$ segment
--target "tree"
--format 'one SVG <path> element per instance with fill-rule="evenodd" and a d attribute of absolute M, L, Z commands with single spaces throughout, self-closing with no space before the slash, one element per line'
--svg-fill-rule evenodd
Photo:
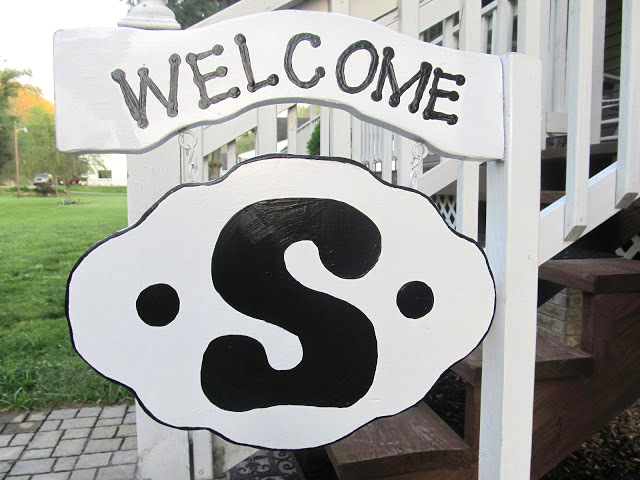
<path fill-rule="evenodd" d="M 11 114 L 9 100 L 18 94 L 22 85 L 18 80 L 21 76 L 31 74 L 30 70 L 18 70 L 10 68 L 5 68 L 0 71 L 0 169 L 14 158 L 13 142 L 14 130 L 14 121 L 15 117 Z"/>
<path fill-rule="evenodd" d="M 167 6 L 174 12 L 176 19 L 183 29 L 185 29 L 193 25 L 223 9 L 237 2 L 239 0 L 168 0 Z M 139 2 L 136 0 L 125 0 L 128 5 L 134 6 Z"/>
<path fill-rule="evenodd" d="M 309 155 L 320 155 L 320 121 L 315 126 L 313 131 L 307 144 L 307 150 Z"/>

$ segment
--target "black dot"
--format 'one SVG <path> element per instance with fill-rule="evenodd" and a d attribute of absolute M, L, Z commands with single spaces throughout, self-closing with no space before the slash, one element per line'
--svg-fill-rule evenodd
<path fill-rule="evenodd" d="M 396 300 L 397 305 L 400 311 L 405 317 L 415 319 L 420 318 L 430 312 L 434 304 L 434 298 L 432 290 L 427 284 L 419 281 L 412 281 L 404 285 L 399 289 Z"/>
<path fill-rule="evenodd" d="M 149 326 L 158 327 L 166 326 L 175 319 L 179 311 L 180 303 L 178 295 L 174 288 L 169 285 L 160 283 L 152 285 L 144 289 L 139 295 L 136 302 L 136 309 L 141 320 Z"/>

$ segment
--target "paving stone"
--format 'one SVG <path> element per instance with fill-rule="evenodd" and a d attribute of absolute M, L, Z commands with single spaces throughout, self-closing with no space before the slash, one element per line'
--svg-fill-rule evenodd
<path fill-rule="evenodd" d="M 28 480 L 30 479 L 30 475 L 26 475 L 22 476 L 13 476 L 5 477 L 5 479 L 3 480 Z"/>
<path fill-rule="evenodd" d="M 125 438 L 123 443 L 121 447 L 122 450 L 133 450 L 131 449 L 137 450 L 137 437 L 128 437 L 126 438 Z"/>
<path fill-rule="evenodd" d="M 26 421 L 44 421 L 46 420 L 49 413 L 49 412 L 45 411 L 41 411 L 39 412 L 31 412 L 26 419 Z"/>
<path fill-rule="evenodd" d="M 52 473 L 37 475 L 31 477 L 31 480 L 68 480 L 70 473 L 71 472 L 60 472 L 56 473 Z"/>
<path fill-rule="evenodd" d="M 0 473 L 4 473 L 8 472 L 11 468 L 12 467 L 12 463 L 10 462 L 0 462 Z"/>
<path fill-rule="evenodd" d="M 119 405 L 115 406 L 104 407 L 100 416 L 101 419 L 106 418 L 124 417 L 126 410 L 126 405 Z"/>
<path fill-rule="evenodd" d="M 42 422 L 22 422 L 20 423 L 13 423 L 6 425 L 4 431 L 3 429 L 3 434 L 7 435 L 8 434 L 16 434 L 23 433 L 36 432 L 41 426 Z"/>
<path fill-rule="evenodd" d="M 63 471 L 69 471 L 73 470 L 79 457 L 75 456 L 71 456 L 69 457 L 62 457 L 57 459 L 55 464 L 53 468 L 54 472 Z"/>
<path fill-rule="evenodd" d="M 99 419 L 96 423 L 96 427 L 109 426 L 118 426 L 122 424 L 123 418 L 117 417 L 119 418 L 113 418 Z"/>
<path fill-rule="evenodd" d="M 13 439 L 10 444 L 12 446 L 23 446 L 28 444 L 34 435 L 33 433 L 24 433 L 22 434 L 17 434 Z"/>
<path fill-rule="evenodd" d="M 76 469 L 81 469 L 99 467 L 103 467 L 108 465 L 112 454 L 109 452 L 104 453 L 86 454 L 80 456 L 76 465 Z"/>
<path fill-rule="evenodd" d="M 0 448 L 0 461 L 6 461 L 17 460 L 24 449 L 24 446 L 17 446 L 13 447 L 6 447 Z"/>
<path fill-rule="evenodd" d="M 27 413 L 3 413 L 5 414 L 0 414 L 0 424 L 4 424 L 17 423 L 23 422 L 26 419 Z"/>
<path fill-rule="evenodd" d="M 0 435 L 0 447 L 5 447 L 9 445 L 9 443 L 13 437 L 13 435 Z"/>
<path fill-rule="evenodd" d="M 71 440 L 61 440 L 58 444 L 53 454 L 54 457 L 58 457 L 78 455 L 82 452 L 86 443 L 86 439 L 75 439 Z"/>
<path fill-rule="evenodd" d="M 97 480 L 134 480 L 135 465 L 119 465 L 121 466 L 116 466 L 101 468 L 98 472 Z"/>
<path fill-rule="evenodd" d="M 86 417 L 82 418 L 78 418 L 70 419 L 63 420 L 60 428 L 63 429 L 84 428 L 93 427 L 96 421 L 96 417 Z"/>
<path fill-rule="evenodd" d="M 61 421 L 62 420 L 48 420 L 44 422 L 43 423 L 41 427 L 40 426 L 39 432 L 52 431 L 54 431 L 58 429 L 60 425 Z"/>
<path fill-rule="evenodd" d="M 136 405 L 129 405 L 127 408 L 127 413 L 136 412 Z"/>
<path fill-rule="evenodd" d="M 44 458 L 49 458 L 53 452 L 53 448 L 45 448 L 41 449 L 28 449 L 24 451 L 21 457 L 21 460 L 28 460 Z"/>
<path fill-rule="evenodd" d="M 60 420 L 76 418 L 75 417 L 80 409 L 67 409 L 55 410 L 51 412 L 47 419 L 50 420 Z"/>
<path fill-rule="evenodd" d="M 136 414 L 134 413 L 129 413 L 124 417 L 123 424 L 135 424 L 136 422 Z"/>
<path fill-rule="evenodd" d="M 114 453 L 111 461 L 112 465 L 136 464 L 138 459 L 138 455 L 137 450 L 128 450 L 126 451 L 119 451 Z"/>
<path fill-rule="evenodd" d="M 20 461 L 16 462 L 11 471 L 9 472 L 13 475 L 38 474 L 41 473 L 49 473 L 51 470 L 54 463 L 54 459 L 39 459 L 37 460 L 30 460 Z"/>
<path fill-rule="evenodd" d="M 48 432 L 40 432 L 36 434 L 31 440 L 29 444 L 30 449 L 55 447 L 59 440 L 63 432 L 59 431 L 52 431 Z"/>
<path fill-rule="evenodd" d="M 65 440 L 69 439 L 86 438 L 90 435 L 92 429 L 88 428 L 79 428 L 75 429 L 65 430 L 62 439 Z"/>
<path fill-rule="evenodd" d="M 85 417 L 96 417 L 101 413 L 102 409 L 98 407 L 91 407 L 87 408 L 83 408 L 78 412 L 77 416 L 78 418 Z"/>
<path fill-rule="evenodd" d="M 69 479 L 70 480 L 94 480 L 96 474 L 96 470 L 95 468 L 93 469 L 79 470 L 75 470 L 71 475 Z"/>
<path fill-rule="evenodd" d="M 118 428 L 118 431 L 117 436 L 120 437 L 127 437 L 136 436 L 137 432 L 135 424 L 127 424 L 129 425 L 124 425 Z"/>
<path fill-rule="evenodd" d="M 95 427 L 91 434 L 91 439 L 104 439 L 113 438 L 116 434 L 117 427 L 113 426 L 108 426 L 104 427 Z"/>
<path fill-rule="evenodd" d="M 114 439 L 90 440 L 87 444 L 85 451 L 85 453 L 89 453 L 112 452 L 117 451 L 122 443 L 122 438 L 116 438 Z"/>

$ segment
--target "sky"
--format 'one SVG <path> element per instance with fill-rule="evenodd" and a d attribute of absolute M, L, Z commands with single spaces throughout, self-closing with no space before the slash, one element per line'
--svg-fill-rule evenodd
<path fill-rule="evenodd" d="M 21 82 L 35 85 L 41 89 L 45 98 L 54 102 L 53 61 L 53 35 L 56 30 L 89 27 L 117 27 L 117 22 L 126 15 L 128 8 L 122 0 L 14 0 L 3 2 L 2 9 L 3 22 L 0 28 L 0 69 L 8 67 L 20 69 L 31 69 L 32 77 L 22 77 Z"/>

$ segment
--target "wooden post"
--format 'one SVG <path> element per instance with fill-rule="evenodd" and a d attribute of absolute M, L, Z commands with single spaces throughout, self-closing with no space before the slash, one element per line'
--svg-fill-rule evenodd
<path fill-rule="evenodd" d="M 237 164 L 237 146 L 236 139 L 235 139 L 227 144 L 227 170 L 231 169 L 235 165 Z"/>
<path fill-rule="evenodd" d="M 16 169 L 16 184 L 17 188 L 16 193 L 17 198 L 20 198 L 20 185 L 19 164 L 18 141 L 18 135 L 17 122 L 18 121 L 14 120 L 14 149 Z"/>
<path fill-rule="evenodd" d="M 330 120 L 329 133 L 330 155 L 345 158 L 351 158 L 351 116 L 348 112 L 339 109 L 331 108 L 329 111 Z M 346 15 L 350 15 L 350 0 L 330 0 L 330 5 L 329 12 L 338 13 Z"/>
<path fill-rule="evenodd" d="M 297 137 L 298 118 L 297 115 L 297 104 L 295 104 L 288 109 L 287 116 L 287 153 L 292 154 L 298 154 Z"/>
<path fill-rule="evenodd" d="M 461 233 L 471 238 L 477 239 L 478 233 L 478 210 L 479 188 L 479 164 L 466 161 L 458 162 L 458 179 L 456 187 L 456 230 Z M 479 51 L 481 44 L 481 0 L 462 0 L 460 16 L 460 49 L 468 51 Z"/>
<path fill-rule="evenodd" d="M 640 147 L 640 137 L 638 133 L 640 129 L 640 93 L 638 87 L 638 80 L 640 74 L 640 6 L 637 1 L 629 0 L 624 0 L 623 4 L 622 31 L 621 78 L 618 153 L 618 167 L 616 183 L 616 207 L 623 208 L 629 206 L 635 199 L 640 191 L 640 163 L 637 158 Z"/>
<path fill-rule="evenodd" d="M 270 106 L 259 107 L 258 109 L 256 141 L 256 155 L 262 155 L 277 152 L 277 109 L 276 105 L 268 105 Z"/>
<path fill-rule="evenodd" d="M 588 188 L 591 129 L 592 70 L 594 10 L 594 0 L 569 0 L 569 19 L 567 45 L 568 46 L 566 86 L 568 122 L 566 179 L 566 202 L 564 236 L 567 241 L 575 241 L 581 236 L 587 226 L 587 192 Z"/>
<path fill-rule="evenodd" d="M 539 145 L 540 133 L 540 59 L 509 54 L 503 57 L 505 100 L 505 161 L 490 162 L 487 167 L 487 228 L 486 251 L 494 276 L 497 297 L 493 325 L 484 341 L 483 354 L 479 467 L 479 480 L 526 479 L 530 474 L 535 357 L 540 169 Z"/>

